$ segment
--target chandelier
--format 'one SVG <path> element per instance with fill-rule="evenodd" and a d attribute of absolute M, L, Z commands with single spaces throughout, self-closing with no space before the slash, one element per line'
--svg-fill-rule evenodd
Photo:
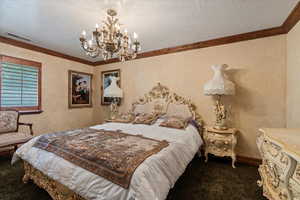
<path fill-rule="evenodd" d="M 141 49 L 140 41 L 138 43 L 138 36 L 134 31 L 133 36 L 133 41 L 125 28 L 122 33 L 120 26 L 119 19 L 116 17 L 117 13 L 114 9 L 107 9 L 107 17 L 106 21 L 103 21 L 103 26 L 100 28 L 98 24 L 96 24 L 96 30 L 92 32 L 92 37 L 88 40 L 86 36 L 86 31 L 82 31 L 80 38 L 81 46 L 88 56 L 95 58 L 101 55 L 105 61 L 106 60 L 111 58 L 115 56 L 119 58 L 121 62 L 123 61 L 136 58 L 137 54 Z"/>

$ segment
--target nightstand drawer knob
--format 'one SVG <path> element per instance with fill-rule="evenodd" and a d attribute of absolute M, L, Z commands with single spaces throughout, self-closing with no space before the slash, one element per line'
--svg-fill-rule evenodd
<path fill-rule="evenodd" d="M 228 141 L 223 142 L 227 145 L 228 143 Z"/>

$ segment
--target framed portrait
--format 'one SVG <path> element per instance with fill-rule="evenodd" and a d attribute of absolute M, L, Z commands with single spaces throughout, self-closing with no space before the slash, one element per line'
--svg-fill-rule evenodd
<path fill-rule="evenodd" d="M 120 69 L 116 69 L 116 70 L 103 71 L 101 74 L 101 104 L 104 105 L 110 105 L 113 100 L 113 98 L 108 97 L 104 97 L 103 95 L 104 89 L 108 87 L 111 83 L 111 81 L 109 77 L 112 76 L 119 78 L 118 82 L 117 80 L 117 84 L 121 89 L 121 74 Z M 121 102 L 120 98 L 117 100 L 119 105 Z"/>
<path fill-rule="evenodd" d="M 92 74 L 80 72 L 69 70 L 68 73 L 68 82 L 69 87 L 68 96 L 69 108 L 77 108 L 88 107 L 92 107 Z"/>

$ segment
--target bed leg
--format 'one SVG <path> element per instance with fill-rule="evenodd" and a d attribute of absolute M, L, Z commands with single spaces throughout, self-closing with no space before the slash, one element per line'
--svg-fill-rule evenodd
<path fill-rule="evenodd" d="M 199 149 L 197 153 L 198 157 L 201 158 L 202 154 L 201 150 Z"/>
<path fill-rule="evenodd" d="M 27 184 L 29 182 L 30 178 L 30 176 L 26 174 L 25 174 L 22 179 L 23 183 Z"/>

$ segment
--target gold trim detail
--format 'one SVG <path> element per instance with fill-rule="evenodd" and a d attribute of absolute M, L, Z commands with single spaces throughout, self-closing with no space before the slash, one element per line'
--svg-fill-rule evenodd
<path fill-rule="evenodd" d="M 265 130 L 265 129 L 259 129 L 259 131 L 263 133 L 264 135 L 265 133 L 265 137 L 269 138 L 270 140 L 274 141 L 280 145 L 287 151 L 288 151 L 300 157 L 300 153 L 297 152 L 296 149 L 287 144 L 281 140 L 273 136 L 272 135 L 272 134 L 268 133 L 270 132 Z"/>
<path fill-rule="evenodd" d="M 299 190 L 300 186 L 298 181 L 297 183 L 297 166 L 299 162 L 299 158 L 298 158 L 285 148 L 286 146 L 271 137 L 273 133 L 276 136 L 277 133 L 284 134 L 284 136 L 288 138 L 290 133 L 298 133 L 296 132 L 288 132 L 287 129 L 260 129 L 257 139 L 257 145 L 261 155 L 262 159 L 262 163 L 259 168 L 259 172 L 262 179 L 258 181 L 258 185 L 263 188 L 263 192 L 264 196 L 270 199 L 286 200 L 299 199 L 300 195 Z M 269 134 L 266 133 L 269 132 Z"/>
<path fill-rule="evenodd" d="M 179 105 L 186 105 L 188 108 L 191 114 L 193 119 L 198 123 L 199 127 L 203 127 L 203 121 L 200 115 L 197 111 L 196 105 L 192 103 L 193 102 L 189 99 L 185 98 L 175 93 L 170 91 L 169 88 L 158 83 L 157 85 L 153 87 L 150 91 L 133 103 L 132 102 L 131 112 L 135 112 L 134 111 L 137 105 L 144 105 L 148 103 L 154 103 L 154 112 L 157 113 L 161 114 L 165 113 L 169 104 L 172 103 Z"/>
<path fill-rule="evenodd" d="M 65 186 L 53 180 L 45 175 L 40 171 L 31 166 L 30 164 L 25 161 L 24 162 L 24 166 L 25 174 L 23 178 L 23 182 L 26 183 L 30 180 L 32 180 L 36 185 L 45 190 L 46 190 L 53 200 L 86 200 L 83 198 L 75 193 Z"/>

